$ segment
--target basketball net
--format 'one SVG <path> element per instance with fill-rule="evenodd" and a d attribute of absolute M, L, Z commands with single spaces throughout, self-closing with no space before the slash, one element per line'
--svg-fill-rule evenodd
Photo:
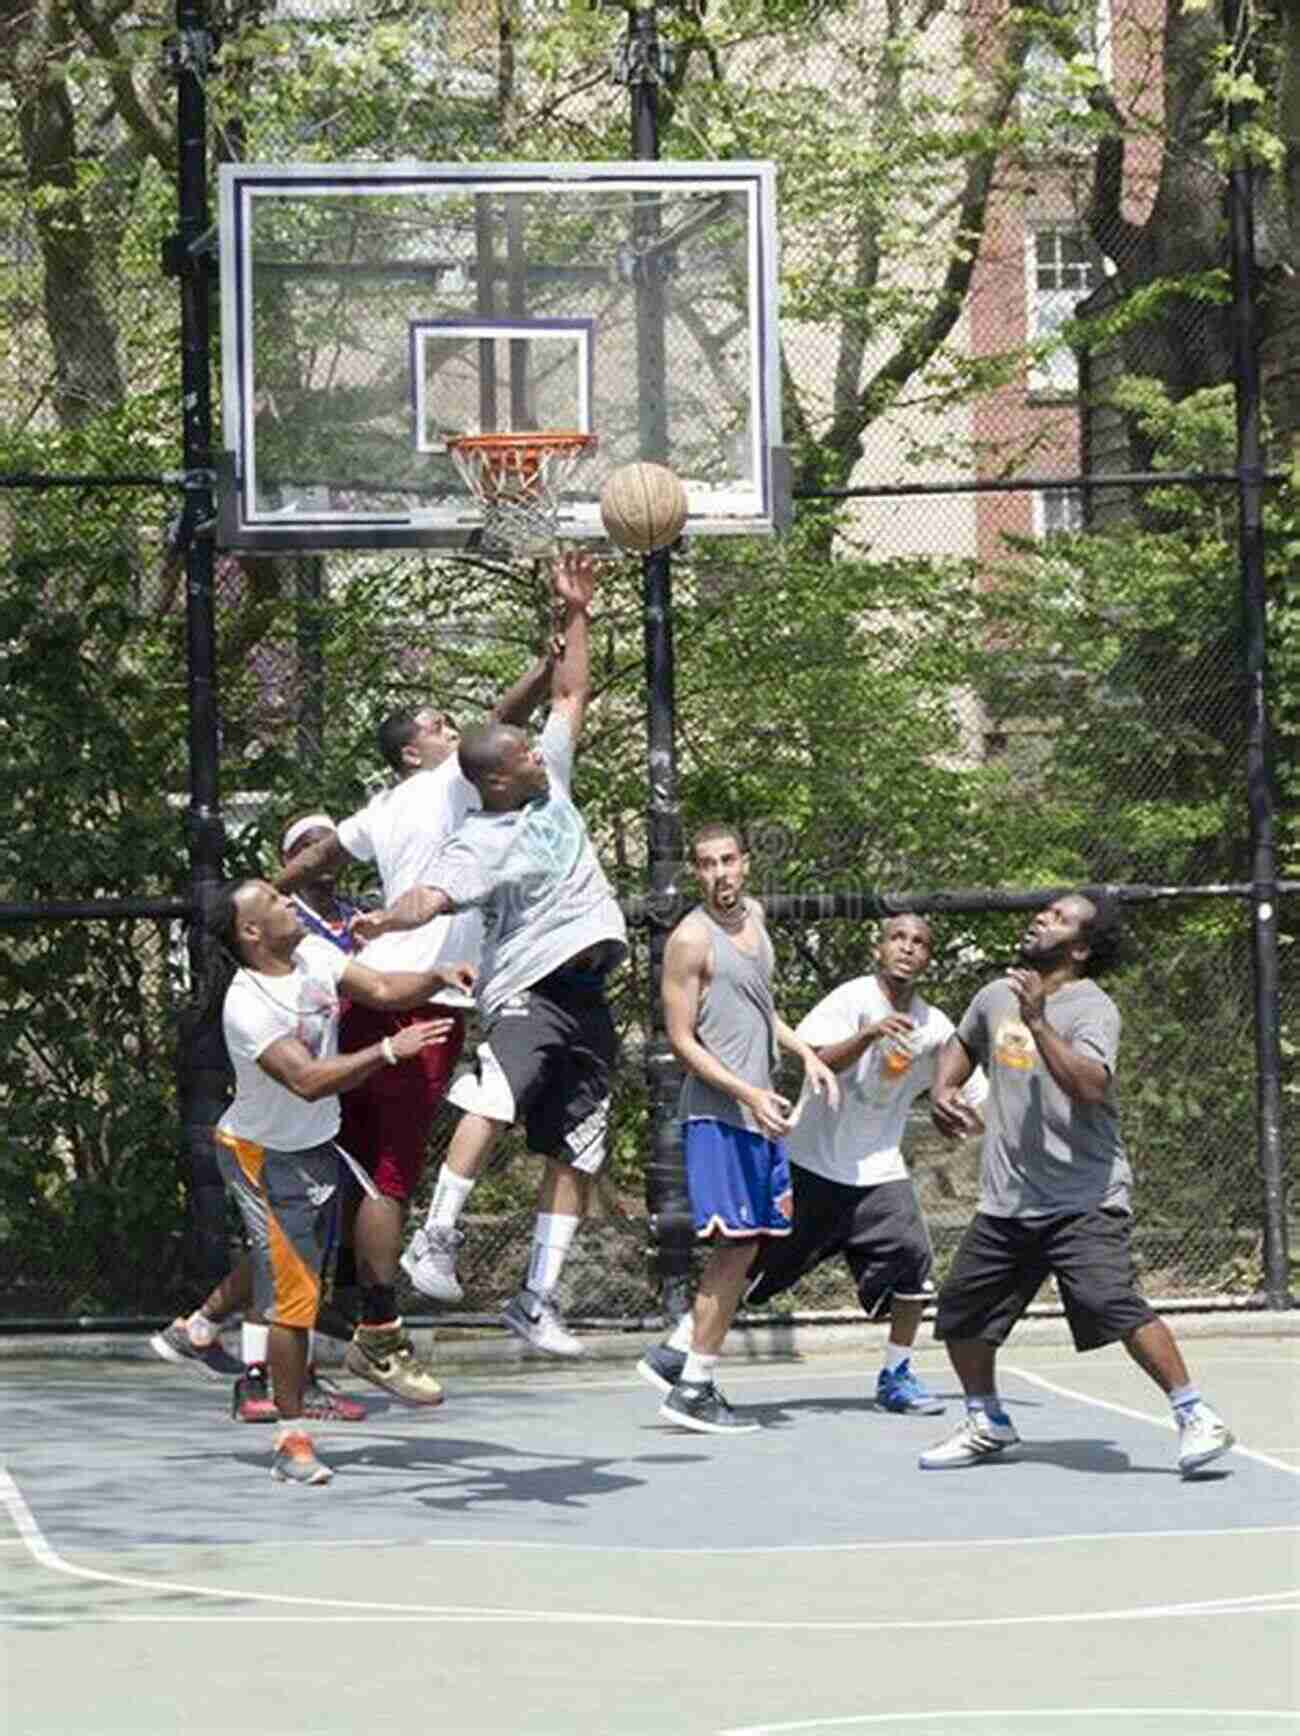
<path fill-rule="evenodd" d="M 482 540 L 484 548 L 499 549 L 515 559 L 540 559 L 554 554 L 558 546 L 558 512 L 561 493 L 576 465 L 596 447 L 596 436 L 574 431 L 465 435 L 449 438 L 446 446 L 468 491 L 479 501 L 483 512 Z"/>

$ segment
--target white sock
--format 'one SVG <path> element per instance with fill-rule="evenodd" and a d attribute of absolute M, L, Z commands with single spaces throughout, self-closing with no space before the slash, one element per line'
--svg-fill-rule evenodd
<path fill-rule="evenodd" d="M 911 1349 L 911 1345 L 901 1346 L 891 1340 L 885 1345 L 884 1366 L 887 1371 L 892 1373 L 900 1366 L 909 1360 Z"/>
<path fill-rule="evenodd" d="M 211 1320 L 201 1308 L 192 1313 L 184 1323 L 187 1336 L 191 1344 L 200 1349 L 209 1348 L 219 1336 L 219 1324 Z"/>
<path fill-rule="evenodd" d="M 1001 1422 L 1009 1421 L 1003 1408 L 1002 1402 L 996 1391 L 988 1394 L 967 1395 L 965 1402 L 968 1414 L 987 1414 L 991 1419 Z"/>
<path fill-rule="evenodd" d="M 461 1177 L 444 1163 L 440 1169 L 425 1223 L 426 1231 L 454 1228 L 469 1196 L 476 1184 L 476 1178 Z"/>
<path fill-rule="evenodd" d="M 308 1329 L 308 1336 L 307 1359 L 309 1371 L 314 1367 L 316 1346 L 316 1334 L 314 1329 Z"/>
<path fill-rule="evenodd" d="M 692 1348 L 694 1323 L 692 1313 L 688 1310 L 679 1320 L 673 1331 L 665 1341 L 666 1347 L 675 1351 L 689 1353 Z"/>
<path fill-rule="evenodd" d="M 554 1290 L 580 1222 L 578 1217 L 540 1212 L 537 1216 L 525 1287 L 539 1298 L 544 1298 Z"/>
<path fill-rule="evenodd" d="M 712 1383 L 719 1358 L 717 1354 L 708 1354 L 692 1351 L 688 1353 L 681 1379 L 683 1383 L 696 1384 L 707 1384 Z"/>
<path fill-rule="evenodd" d="M 260 1324 L 245 1322 L 241 1328 L 241 1359 L 247 1367 L 256 1364 L 266 1366 L 269 1342 L 269 1328 L 264 1324 Z"/>
<path fill-rule="evenodd" d="M 1194 1384 L 1187 1384 L 1170 1390 L 1168 1397 L 1171 1406 L 1175 1412 L 1189 1410 L 1201 1401 L 1201 1394 L 1198 1387 Z"/>

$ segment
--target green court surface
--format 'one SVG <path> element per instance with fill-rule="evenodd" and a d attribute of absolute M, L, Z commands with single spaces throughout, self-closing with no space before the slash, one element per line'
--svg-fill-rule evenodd
<path fill-rule="evenodd" d="M 16 1736 L 336 1736 L 434 1730 L 453 1736 L 777 1736 L 804 1731 L 900 1736 L 1173 1736 L 1300 1731 L 1300 1410 L 1294 1337 L 1225 1331 L 1185 1345 L 1194 1376 L 1237 1433 L 1238 1448 L 1198 1478 L 1180 1478 L 1166 1405 L 1118 1348 L 1077 1358 L 1061 1340 L 1007 1346 L 1001 1387 L 1024 1443 L 1013 1457 L 961 1471 L 920 1472 L 916 1456 L 959 1416 L 954 1384 L 936 1347 L 924 1347 L 921 1371 L 948 1404 L 945 1417 L 890 1417 L 872 1403 L 877 1332 L 862 1333 L 863 1351 L 724 1365 L 728 1396 L 764 1427 L 730 1441 L 672 1429 L 627 1362 L 506 1374 L 448 1373 L 448 1402 L 435 1412 L 404 1409 L 376 1393 L 366 1422 L 320 1429 L 317 1447 L 337 1472 L 327 1488 L 274 1486 L 268 1476 L 270 1431 L 228 1421 L 224 1388 L 148 1363 L 7 1361 L 0 1541 L 4 1594 L 0 1727 Z"/>

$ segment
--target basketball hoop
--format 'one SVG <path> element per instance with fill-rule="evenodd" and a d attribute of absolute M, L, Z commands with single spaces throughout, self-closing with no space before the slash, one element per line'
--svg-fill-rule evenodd
<path fill-rule="evenodd" d="M 499 548 L 518 559 L 539 559 L 555 553 L 558 539 L 557 523 L 560 493 L 576 465 L 597 446 L 596 436 L 574 431 L 541 431 L 525 433 L 498 433 L 455 436 L 447 439 L 447 448 L 466 487 L 483 507 L 483 545 Z"/>

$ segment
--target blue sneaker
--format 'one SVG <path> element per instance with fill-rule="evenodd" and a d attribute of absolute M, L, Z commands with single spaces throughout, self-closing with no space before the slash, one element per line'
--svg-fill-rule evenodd
<path fill-rule="evenodd" d="M 876 1388 L 876 1401 L 883 1409 L 900 1414 L 934 1415 L 942 1413 L 945 1404 L 929 1391 L 919 1379 L 912 1374 L 909 1360 L 905 1360 L 894 1370 L 881 1369 Z"/>

